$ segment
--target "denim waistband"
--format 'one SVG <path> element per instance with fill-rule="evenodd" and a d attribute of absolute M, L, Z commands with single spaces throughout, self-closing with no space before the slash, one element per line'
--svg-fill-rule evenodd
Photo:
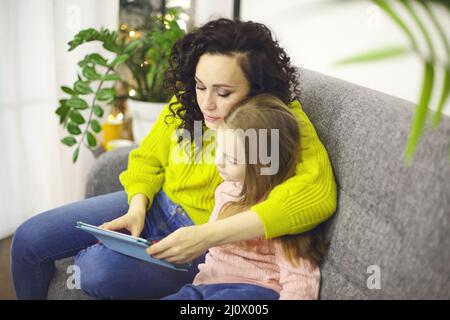
<path fill-rule="evenodd" d="M 159 206 L 162 212 L 161 213 L 166 216 L 166 219 L 170 219 L 176 217 L 181 226 L 189 226 L 195 224 L 191 219 L 188 214 L 182 206 L 172 201 L 164 191 L 161 190 L 155 195 L 153 204 Z"/>

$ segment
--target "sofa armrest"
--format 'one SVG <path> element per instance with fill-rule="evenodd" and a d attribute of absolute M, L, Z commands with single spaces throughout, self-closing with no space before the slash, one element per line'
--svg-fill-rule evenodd
<path fill-rule="evenodd" d="M 138 146 L 133 144 L 133 146 L 120 148 L 104 153 L 98 158 L 88 174 L 85 191 L 85 198 L 89 198 L 95 196 L 123 190 L 123 188 L 119 180 L 119 176 L 121 172 L 127 169 L 128 163 L 128 157 L 130 152 Z"/>

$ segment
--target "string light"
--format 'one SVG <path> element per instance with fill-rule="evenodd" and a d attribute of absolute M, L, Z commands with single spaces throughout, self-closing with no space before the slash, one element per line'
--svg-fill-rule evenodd
<path fill-rule="evenodd" d="M 132 30 L 129 32 L 129 36 L 131 37 L 134 37 L 136 33 L 134 30 Z"/>
<path fill-rule="evenodd" d="M 131 96 L 132 97 L 136 95 L 136 91 L 134 89 L 130 89 L 129 92 L 129 96 Z"/>
<path fill-rule="evenodd" d="M 124 117 L 123 113 L 120 112 L 115 115 L 112 113 L 109 114 L 107 118 L 109 122 L 115 122 L 122 121 Z"/>

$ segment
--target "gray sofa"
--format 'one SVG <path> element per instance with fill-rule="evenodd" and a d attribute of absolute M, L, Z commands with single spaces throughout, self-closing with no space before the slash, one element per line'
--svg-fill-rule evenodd
<path fill-rule="evenodd" d="M 330 249 L 322 268 L 321 299 L 450 299 L 450 161 L 448 153 L 448 142 L 450 138 L 450 120 L 447 116 L 439 130 L 428 130 L 423 137 L 412 164 L 409 168 L 403 164 L 403 154 L 415 106 L 410 102 L 315 72 L 302 69 L 301 74 L 301 102 L 305 111 L 310 118 L 330 156 L 338 186 L 338 207 L 335 215 L 327 224 L 327 235 L 331 242 Z M 86 198 L 122 189 L 118 179 L 119 173 L 126 168 L 130 147 L 109 152 L 101 156 L 90 173 L 87 185 Z M 67 277 L 65 270 L 73 261 L 72 257 L 57 262 L 57 271 L 49 290 L 48 299 L 89 299 L 79 290 L 68 290 L 65 285 Z M 379 276 L 379 288 L 375 279 Z"/>

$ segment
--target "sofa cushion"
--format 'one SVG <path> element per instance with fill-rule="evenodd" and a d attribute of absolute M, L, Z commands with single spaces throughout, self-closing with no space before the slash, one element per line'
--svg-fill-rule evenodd
<path fill-rule="evenodd" d="M 338 185 L 338 207 L 334 218 L 328 222 L 328 236 L 331 241 L 329 253 L 322 267 L 321 299 L 385 299 L 450 298 L 450 158 L 448 154 L 448 141 L 450 137 L 450 120 L 447 116 L 439 130 L 429 130 L 429 124 L 410 166 L 404 165 L 403 156 L 415 106 L 410 102 L 350 83 L 307 70 L 301 70 L 301 98 L 302 106 L 314 125 L 322 142 L 328 151 Z M 369 289 L 366 282 L 373 274 L 369 266 L 379 266 L 381 289 Z"/>
<path fill-rule="evenodd" d="M 52 280 L 50 284 L 49 291 L 47 297 L 48 300 L 93 300 L 93 298 L 86 294 L 80 289 L 75 288 L 71 289 L 68 288 L 67 283 L 71 274 L 68 270 L 69 266 L 74 265 L 74 257 L 68 258 L 56 261 L 55 266 L 56 270 L 55 275 Z"/>
<path fill-rule="evenodd" d="M 131 146 L 118 148 L 108 152 L 103 153 L 96 161 L 88 174 L 85 192 L 85 198 L 89 198 L 95 196 L 109 193 L 119 191 L 124 189 L 119 180 L 119 174 L 123 171 L 127 169 L 128 163 L 129 152 L 137 147 L 136 144 Z"/>

